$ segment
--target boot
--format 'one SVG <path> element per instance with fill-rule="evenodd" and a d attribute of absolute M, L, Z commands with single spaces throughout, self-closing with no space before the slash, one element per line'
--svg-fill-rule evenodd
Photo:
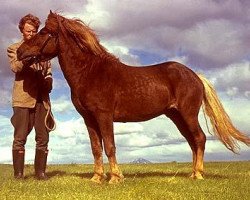
<path fill-rule="evenodd" d="M 41 150 L 36 150 L 35 161 L 34 166 L 35 164 L 35 175 L 38 180 L 47 180 L 48 178 L 46 174 L 45 173 L 47 160 L 48 150 L 45 151 Z"/>
<path fill-rule="evenodd" d="M 23 150 L 13 150 L 12 153 L 13 157 L 13 161 L 14 175 L 15 179 L 22 179 L 24 178 L 23 174 L 24 168 L 24 163 L 25 151 Z"/>

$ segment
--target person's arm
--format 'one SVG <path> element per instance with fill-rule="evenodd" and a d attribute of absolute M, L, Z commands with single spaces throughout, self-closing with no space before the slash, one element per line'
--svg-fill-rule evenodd
<path fill-rule="evenodd" d="M 17 58 L 17 54 L 16 52 L 18 48 L 18 45 L 14 45 L 16 44 L 9 46 L 7 50 L 7 53 L 9 60 L 11 68 L 11 69 L 14 73 L 22 71 L 24 64 L 23 64 L 21 60 L 20 62 Z"/>
<path fill-rule="evenodd" d="M 20 61 L 17 58 L 17 54 L 16 52 L 19 46 L 18 44 L 14 44 L 10 46 L 9 46 L 7 50 L 7 55 L 8 55 L 11 68 L 11 70 L 15 73 L 22 71 L 24 67 L 28 67 L 33 63 L 32 59 Z"/>
<path fill-rule="evenodd" d="M 44 79 L 44 90 L 49 93 L 50 93 L 52 89 L 53 81 L 52 74 L 51 63 L 50 61 L 46 61 L 44 64 L 48 65 L 46 66 L 46 70 L 47 68 L 46 73 Z"/>

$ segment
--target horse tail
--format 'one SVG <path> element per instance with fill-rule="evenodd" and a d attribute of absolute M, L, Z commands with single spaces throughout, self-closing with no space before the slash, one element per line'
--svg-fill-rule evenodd
<path fill-rule="evenodd" d="M 230 150 L 235 153 L 240 149 L 238 144 L 237 141 L 239 141 L 245 143 L 248 147 L 250 144 L 250 138 L 246 135 L 237 130 L 232 123 L 228 115 L 224 109 L 217 95 L 215 90 L 212 85 L 204 76 L 200 75 L 198 75 L 204 86 L 205 90 L 205 92 L 203 100 L 203 107 L 207 116 L 211 119 L 210 120 L 213 130 L 214 133 L 223 144 Z"/>

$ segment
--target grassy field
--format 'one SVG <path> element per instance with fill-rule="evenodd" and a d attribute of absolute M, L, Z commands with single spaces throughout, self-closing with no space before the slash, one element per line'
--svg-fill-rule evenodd
<path fill-rule="evenodd" d="M 124 164 L 120 165 L 126 178 L 123 183 L 116 185 L 109 185 L 107 182 L 101 185 L 95 184 L 90 181 L 93 165 L 79 165 L 75 164 L 67 165 L 52 165 L 48 166 L 47 173 L 49 177 L 49 181 L 38 181 L 34 179 L 33 172 L 33 166 L 29 165 L 25 166 L 25 180 L 19 181 L 13 179 L 12 172 L 12 165 L 0 165 L 0 200 L 11 199 L 23 199 L 27 200 L 44 199 L 82 199 L 89 200 L 93 199 L 98 200 L 118 200 L 122 199 L 129 200 L 148 200 L 146 199 L 162 200 L 181 199 L 179 200 L 205 199 L 212 200 L 216 199 L 221 200 L 231 200 L 236 199 L 245 200 L 250 199 L 250 161 L 248 162 L 217 162 L 205 163 L 206 172 L 205 176 L 205 180 L 193 180 L 188 178 L 190 174 L 191 167 L 191 163 L 173 163 L 151 164 Z"/>

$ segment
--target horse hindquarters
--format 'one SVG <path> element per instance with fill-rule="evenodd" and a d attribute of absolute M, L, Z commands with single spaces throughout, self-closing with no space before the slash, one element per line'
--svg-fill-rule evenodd
<path fill-rule="evenodd" d="M 174 86 L 174 92 L 176 100 L 176 107 L 171 109 L 167 110 L 166 115 L 174 122 L 178 129 L 188 142 L 192 150 L 193 156 L 193 171 L 192 176 L 193 178 L 202 179 L 203 167 L 203 160 L 205 147 L 206 137 L 201 128 L 199 124 L 198 118 L 198 114 L 203 100 L 204 88 L 202 83 L 198 77 L 191 71 L 186 69 L 179 66 L 176 77 L 179 77 L 179 79 L 171 80 Z"/>

